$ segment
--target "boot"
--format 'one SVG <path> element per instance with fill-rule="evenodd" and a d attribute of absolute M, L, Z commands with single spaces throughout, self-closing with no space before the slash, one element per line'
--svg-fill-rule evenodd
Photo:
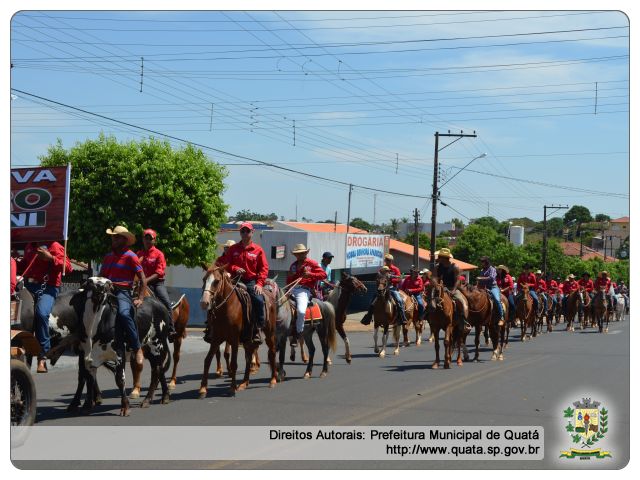
<path fill-rule="evenodd" d="M 260 332 L 260 328 L 258 325 L 254 325 L 252 333 L 251 342 L 253 345 L 258 346 L 262 344 L 262 340 Z"/>
<path fill-rule="evenodd" d="M 371 322 L 372 318 L 372 314 L 371 312 L 367 312 L 360 322 L 361 324 L 365 325 L 369 325 Z"/>
<path fill-rule="evenodd" d="M 203 339 L 205 342 L 210 344 L 211 343 L 211 339 L 209 336 L 210 331 L 209 330 L 209 326 L 207 325 L 203 333 Z"/>

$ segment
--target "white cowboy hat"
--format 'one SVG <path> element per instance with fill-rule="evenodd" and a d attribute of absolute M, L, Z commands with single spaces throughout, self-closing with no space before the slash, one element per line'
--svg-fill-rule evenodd
<path fill-rule="evenodd" d="M 504 265 L 498 265 L 497 270 L 501 270 L 500 269 L 504 271 L 508 274 L 509 272 L 509 268 Z"/>
<path fill-rule="evenodd" d="M 384 255 L 384 259 L 386 260 L 390 260 L 393 261 L 394 259 L 393 255 L 387 253 L 387 254 Z"/>
<path fill-rule="evenodd" d="M 113 229 L 107 229 L 106 232 L 109 235 L 121 235 L 127 238 L 127 246 L 133 245 L 136 241 L 136 237 L 133 233 L 129 232 L 127 228 L 123 226 L 117 226 Z"/>
<path fill-rule="evenodd" d="M 538 269 L 535 273 L 536 274 L 540 274 L 541 276 L 542 272 L 542 271 Z"/>
<path fill-rule="evenodd" d="M 309 252 L 310 249 L 305 246 L 303 243 L 295 245 L 295 246 L 292 251 L 292 253 L 296 254 L 299 253 L 305 253 Z"/>
<path fill-rule="evenodd" d="M 224 245 L 224 247 L 229 247 L 235 245 L 236 242 L 233 240 L 227 240 Z"/>
<path fill-rule="evenodd" d="M 429 269 L 425 268 L 419 271 L 420 275 L 424 275 L 428 273 L 431 273 Z"/>

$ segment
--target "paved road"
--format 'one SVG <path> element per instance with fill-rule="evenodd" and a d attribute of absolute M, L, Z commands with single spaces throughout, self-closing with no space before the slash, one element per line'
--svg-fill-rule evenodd
<path fill-rule="evenodd" d="M 611 413 L 607 446 L 614 455 L 607 468 L 620 468 L 629 458 L 629 399 L 630 357 L 629 320 L 627 316 L 624 322 L 611 324 L 609 334 L 599 334 L 592 329 L 571 333 L 555 331 L 524 343 L 519 343 L 519 329 L 513 335 L 504 362 L 490 362 L 490 350 L 482 346 L 480 361 L 447 370 L 431 370 L 435 354 L 431 343 L 403 348 L 396 358 L 388 348 L 386 358 L 380 359 L 373 353 L 371 332 L 350 332 L 354 361 L 348 366 L 342 357 L 343 345 L 339 342 L 338 355 L 326 378 L 320 380 L 320 358 L 316 357 L 314 378 L 302 379 L 305 367 L 300 361 L 286 366 L 287 380 L 273 389 L 268 388 L 268 367 L 264 364 L 247 390 L 231 398 L 227 379 L 211 379 L 208 398 L 199 401 L 197 394 L 206 346 L 197 334 L 189 337 L 179 370 L 180 381 L 172 395 L 172 402 L 165 406 L 154 404 L 150 409 L 135 409 L 129 418 L 118 418 L 119 403 L 112 376 L 106 371 L 101 371 L 98 378 L 106 400 L 89 416 L 68 416 L 65 411 L 76 386 L 76 373 L 71 359 L 48 374 L 36 376 L 39 425 L 399 425 L 542 425 L 545 429 L 545 457 L 544 461 L 506 462 L 389 461 L 351 462 L 118 462 L 117 468 L 410 468 L 556 468 L 563 465 L 575 467 L 577 461 L 561 464 L 558 458 L 560 450 L 571 448 L 570 437 L 563 430 L 562 410 L 585 395 L 603 401 Z M 106 462 L 31 462 L 19 465 L 39 468 L 115 468 Z M 588 467 L 605 466 L 592 460 Z M 143 385 L 149 381 L 145 374 Z"/>

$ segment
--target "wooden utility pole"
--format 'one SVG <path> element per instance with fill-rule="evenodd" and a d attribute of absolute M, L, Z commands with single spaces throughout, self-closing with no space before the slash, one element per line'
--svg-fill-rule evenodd
<path fill-rule="evenodd" d="M 413 263 L 414 267 L 419 270 L 419 213 L 417 207 L 414 210 L 414 244 Z"/>

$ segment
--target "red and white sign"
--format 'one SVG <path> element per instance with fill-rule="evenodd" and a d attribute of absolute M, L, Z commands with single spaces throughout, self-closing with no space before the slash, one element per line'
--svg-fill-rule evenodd
<path fill-rule="evenodd" d="M 11 243 L 68 240 L 68 221 L 70 182 L 70 165 L 63 167 L 40 167 L 11 169 L 11 208 L 10 212 L 11 238 Z"/>
<path fill-rule="evenodd" d="M 346 268 L 361 268 L 382 266 L 385 252 L 385 235 L 365 234 L 347 234 L 346 255 Z"/>

